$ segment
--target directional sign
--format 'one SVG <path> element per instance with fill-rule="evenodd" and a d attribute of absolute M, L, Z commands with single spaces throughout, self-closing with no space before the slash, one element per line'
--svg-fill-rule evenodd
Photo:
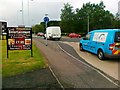
<path fill-rule="evenodd" d="M 49 18 L 48 17 L 44 17 L 44 22 L 46 22 L 44 23 L 49 22 Z"/>

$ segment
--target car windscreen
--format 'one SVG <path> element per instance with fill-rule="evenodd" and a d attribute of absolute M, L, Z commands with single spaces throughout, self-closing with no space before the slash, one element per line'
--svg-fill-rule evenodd
<path fill-rule="evenodd" d="M 116 32 L 115 35 L 115 42 L 120 42 L 120 32 Z"/>

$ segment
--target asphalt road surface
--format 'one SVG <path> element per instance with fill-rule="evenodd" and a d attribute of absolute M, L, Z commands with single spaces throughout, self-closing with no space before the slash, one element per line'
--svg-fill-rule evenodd
<path fill-rule="evenodd" d="M 69 55 L 62 50 L 59 45 L 59 41 L 54 41 L 48 40 L 48 46 L 45 45 L 45 40 L 43 38 L 39 38 L 35 37 L 37 38 L 33 38 L 33 40 L 36 45 L 43 53 L 48 61 L 48 65 L 50 66 L 54 73 L 56 77 L 64 88 L 118 88 L 118 86 L 116 85 L 111 81 L 106 78 L 101 74 L 93 68 L 87 64 L 82 61 L 82 58 L 79 57 L 72 47 L 68 46 L 66 46 L 67 49 L 73 51 L 72 55 L 73 54 L 75 54 L 77 56 L 78 60 L 75 58 Z M 63 41 L 62 39 L 61 41 Z"/>
<path fill-rule="evenodd" d="M 100 70 L 109 75 L 117 80 L 119 80 L 120 82 L 119 66 L 120 68 L 120 60 L 118 59 L 112 59 L 114 58 L 110 59 L 107 59 L 103 61 L 99 60 L 96 55 L 93 54 L 85 51 L 80 51 L 79 48 L 79 40 L 77 38 L 73 39 L 67 38 L 62 38 L 61 43 L 62 41 L 61 45 L 62 43 L 61 47 L 66 51 L 71 54 L 75 57 L 77 58 L 79 58 L 75 56 L 72 52 L 72 50 L 71 52 L 68 48 L 64 47 L 67 45 L 66 44 L 70 46 L 77 52 L 78 56 L 79 56 L 83 59 L 85 60 L 83 61 L 87 61 L 86 62 Z M 65 45 L 63 45 L 64 43 Z"/>

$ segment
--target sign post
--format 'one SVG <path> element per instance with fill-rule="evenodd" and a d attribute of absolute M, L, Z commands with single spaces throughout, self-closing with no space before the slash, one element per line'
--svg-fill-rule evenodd
<path fill-rule="evenodd" d="M 32 28 L 26 27 L 10 27 L 9 29 L 8 27 L 7 34 L 7 59 L 8 57 L 8 50 L 31 50 L 31 58 L 33 56 L 32 49 Z"/>
<path fill-rule="evenodd" d="M 48 45 L 47 42 L 47 23 L 49 22 L 49 18 L 46 16 L 49 14 L 45 14 L 44 20 L 45 24 L 46 32 L 46 47 Z"/>

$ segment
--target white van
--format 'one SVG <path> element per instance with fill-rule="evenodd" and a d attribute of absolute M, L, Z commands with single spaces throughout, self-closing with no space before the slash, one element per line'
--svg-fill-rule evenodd
<path fill-rule="evenodd" d="M 56 39 L 60 40 L 61 36 L 61 30 L 59 26 L 49 26 L 51 27 L 47 27 L 46 31 L 45 38 L 47 37 L 47 39 Z"/>

